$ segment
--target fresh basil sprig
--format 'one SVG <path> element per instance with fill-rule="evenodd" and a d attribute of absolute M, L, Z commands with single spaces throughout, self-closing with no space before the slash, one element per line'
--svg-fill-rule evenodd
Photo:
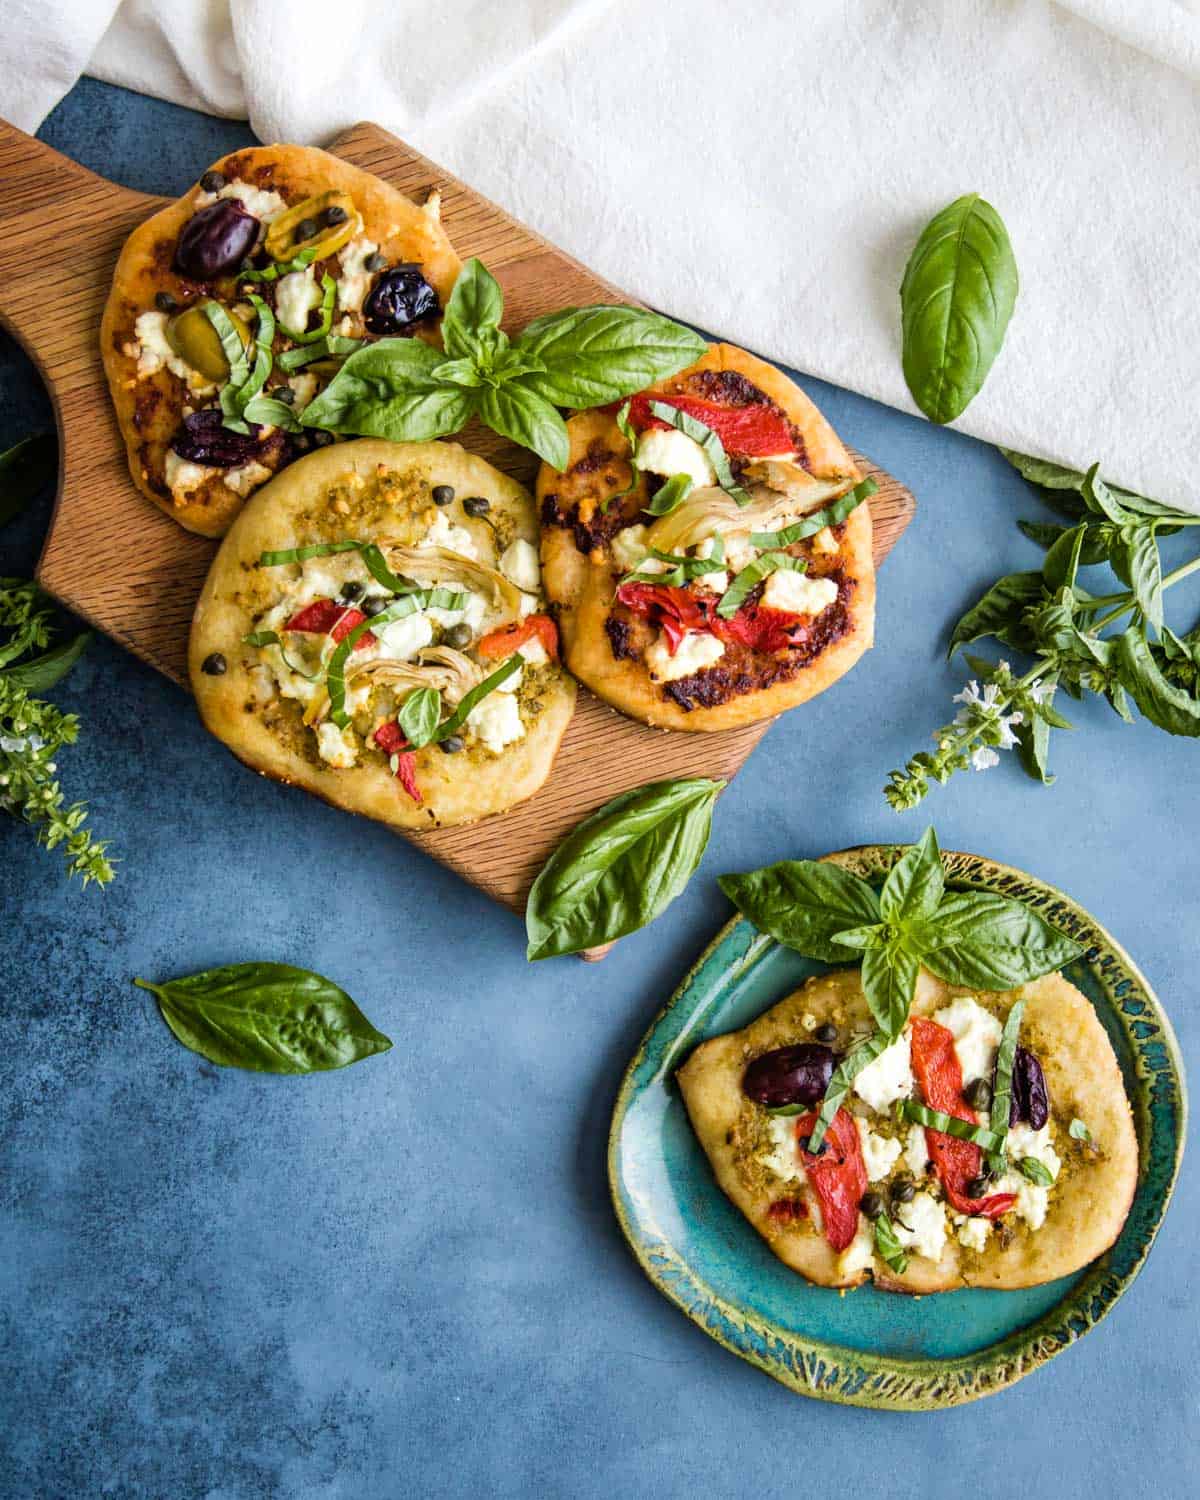
<path fill-rule="evenodd" d="M 576 827 L 553 853 L 533 884 L 526 907 L 527 957 L 536 960 L 600 946 L 638 930 L 657 917 L 683 890 L 700 861 L 708 840 L 714 801 L 726 783 L 699 778 L 650 783 L 616 797 Z"/>
<path fill-rule="evenodd" d="M 981 388 L 1002 345 L 1018 292 L 1018 270 L 1006 227 L 997 211 L 976 193 L 955 200 L 932 219 L 920 235 L 908 261 L 901 286 L 903 369 L 910 392 L 921 411 L 937 424 L 950 422 L 960 415 Z"/>
<path fill-rule="evenodd" d="M 750 539 L 751 545 L 763 549 L 784 549 L 825 529 L 841 523 L 864 501 L 877 492 L 879 484 L 872 478 L 868 477 L 835 502 L 804 517 L 799 521 L 777 532 L 752 533 Z"/>
<path fill-rule="evenodd" d="M 1002 1137 L 991 1129 L 947 1114 L 912 1099 L 901 1101 L 898 1112 L 902 1120 L 975 1144 L 991 1154 L 1001 1149 Z"/>
<path fill-rule="evenodd" d="M 500 328 L 504 302 L 498 284 L 478 259 L 471 259 L 460 274 L 443 316 L 444 354 L 417 339 L 382 339 L 351 354 L 327 388 L 304 410 L 305 426 L 401 441 L 422 441 L 456 432 L 473 416 L 561 470 L 568 463 L 569 443 L 559 407 L 588 407 L 617 401 L 694 362 L 707 348 L 700 336 L 654 313 L 623 307 L 571 308 L 535 320 L 513 341 Z"/>
<path fill-rule="evenodd" d="M 278 1074 L 301 1074 L 336 1069 L 389 1049 L 392 1041 L 375 1029 L 347 993 L 331 981 L 315 973 L 289 965 L 273 963 L 243 963 L 213 969 L 157 984 L 137 977 L 133 984 L 154 993 L 165 1021 L 181 1043 L 217 1065 Z"/>
<path fill-rule="evenodd" d="M 889 1217 L 886 1213 L 880 1213 L 874 1224 L 874 1247 L 877 1254 L 897 1275 L 904 1274 L 908 1265 L 908 1258 L 903 1249 Z"/>
<path fill-rule="evenodd" d="M 807 562 L 784 552 L 763 553 L 739 571 L 731 581 L 716 608 L 717 614 L 723 618 L 730 618 L 737 614 L 751 591 L 774 573 L 781 571 L 789 571 L 802 574 L 807 572 Z"/>
<path fill-rule="evenodd" d="M 366 341 L 362 339 L 329 334 L 322 339 L 299 348 L 285 350 L 278 358 L 279 368 L 292 373 L 310 363 L 327 358 L 343 358 L 363 347 Z"/>

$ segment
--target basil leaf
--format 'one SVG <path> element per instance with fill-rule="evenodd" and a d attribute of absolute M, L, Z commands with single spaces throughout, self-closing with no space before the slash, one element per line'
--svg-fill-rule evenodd
<path fill-rule="evenodd" d="M 459 387 L 437 386 L 431 375 L 444 360 L 441 354 L 419 339 L 392 338 L 379 340 L 350 354 L 330 384 L 311 401 L 302 414 L 302 425 L 330 431 L 380 437 L 395 441 L 427 441 L 460 430 L 475 409 L 475 394 Z"/>
<path fill-rule="evenodd" d="M 1047 1187 L 1052 1186 L 1055 1179 L 1044 1164 L 1035 1158 L 1021 1158 L 1017 1163 L 1018 1169 L 1026 1178 L 1037 1185 Z"/>
<path fill-rule="evenodd" d="M 397 723 L 413 749 L 418 749 L 429 743 L 433 739 L 438 727 L 441 713 L 441 694 L 430 687 L 423 687 L 415 690 L 406 697 L 397 714 Z"/>
<path fill-rule="evenodd" d="M 165 1021 L 181 1043 L 218 1065 L 279 1074 L 302 1074 L 339 1068 L 392 1047 L 391 1041 L 375 1029 L 344 990 L 320 975 L 285 964 L 244 962 L 157 984 L 136 977 L 133 983 L 154 993 Z"/>
<path fill-rule="evenodd" d="M 809 1149 L 812 1153 L 818 1150 L 837 1111 L 858 1074 L 878 1058 L 894 1039 L 880 1031 L 873 1034 L 847 1052 L 831 1077 L 816 1121 L 809 1137 Z"/>
<path fill-rule="evenodd" d="M 1023 767 L 1030 776 L 1047 786 L 1052 785 L 1056 777 L 1048 771 L 1048 755 L 1050 732 L 1050 724 L 1040 715 L 1035 715 L 1031 721 L 1026 719 L 1015 728 L 1019 753 Z"/>
<path fill-rule="evenodd" d="M 766 1107 L 766 1113 L 771 1116 L 784 1117 L 794 1117 L 806 1112 L 810 1106 L 798 1103 L 776 1107 Z"/>
<path fill-rule="evenodd" d="M 717 533 L 711 557 L 691 557 L 664 552 L 656 548 L 650 548 L 645 559 L 633 570 L 620 578 L 620 584 L 633 581 L 649 582 L 669 586 L 682 586 L 693 579 L 725 570 L 723 538 Z M 670 565 L 670 571 L 641 573 L 647 559 L 653 559 Z"/>
<path fill-rule="evenodd" d="M 902 1247 L 889 1217 L 886 1213 L 881 1213 L 874 1223 L 874 1249 L 883 1261 L 898 1275 L 906 1271 L 908 1264 L 908 1258 Z"/>
<path fill-rule="evenodd" d="M 631 307 L 601 305 L 560 310 L 531 322 L 514 342 L 516 351 L 539 358 L 545 370 L 520 377 L 523 386 L 554 405 L 580 409 L 610 403 L 639 391 L 695 362 L 707 352 L 707 342 L 698 334 L 658 314 Z"/>
<path fill-rule="evenodd" d="M 889 930 L 884 923 L 866 925 L 841 931 L 833 935 L 833 941 L 840 946 L 861 950 L 882 947 L 887 943 Z"/>
<path fill-rule="evenodd" d="M 444 361 L 433 371 L 433 378 L 437 383 L 457 385 L 469 388 L 478 388 L 485 383 L 484 377 L 480 374 L 472 360 L 465 358 Z"/>
<path fill-rule="evenodd" d="M 763 549 L 785 548 L 824 529 L 841 523 L 864 501 L 879 490 L 875 479 L 868 477 L 842 497 L 830 505 L 810 514 L 797 523 L 777 532 L 751 533 L 749 540 L 752 545 Z"/>
<path fill-rule="evenodd" d="M 1104 561 L 1108 556 L 1110 544 L 1109 529 L 1107 523 L 1088 522 L 1084 527 L 1084 538 L 1079 559 L 1079 566 L 1090 566 Z M 1028 537 L 1049 551 L 1060 538 L 1075 529 L 1054 524 L 1022 520 L 1017 523 L 1020 530 Z"/>
<path fill-rule="evenodd" d="M 1016 649 L 1031 651 L 1033 642 L 1024 618 L 1025 611 L 1045 598 L 1045 586 L 1042 572 L 1024 572 L 1001 577 L 957 622 L 952 632 L 947 655 L 951 658 L 957 649 L 981 638 L 991 636 Z"/>
<path fill-rule="evenodd" d="M 636 488 L 639 478 L 639 469 L 636 459 L 638 436 L 630 421 L 631 403 L 627 400 L 618 410 L 615 416 L 616 426 L 629 447 L 630 481 L 625 487 L 605 499 L 602 503 L 601 510 L 605 511 L 612 502 L 630 493 Z M 678 498 L 681 500 L 686 492 L 686 488 Z M 673 500 L 671 504 L 671 508 L 680 501 Z M 688 476 L 675 476 L 677 480 Z M 674 481 L 668 481 L 666 488 Z"/>
<path fill-rule="evenodd" d="M 24 439 L 0 454 L 0 525 L 5 524 L 23 511 L 38 492 L 51 483 L 57 469 L 57 442 L 53 434 L 43 433 Z"/>
<path fill-rule="evenodd" d="M 917 957 L 901 946 L 893 945 L 866 948 L 862 954 L 861 983 L 870 1010 L 881 1031 L 892 1041 L 899 1035 L 907 1019 L 917 981 L 920 965 Z"/>
<path fill-rule="evenodd" d="M 1121 527 L 1112 553 L 1112 566 L 1117 575 L 1131 587 L 1136 604 L 1151 625 L 1158 629 L 1163 626 L 1162 577 L 1161 561 L 1153 523 L 1141 522 Z"/>
<path fill-rule="evenodd" d="M 486 345 L 488 333 L 498 329 L 503 312 L 503 295 L 495 279 L 478 258 L 471 258 L 461 270 L 443 314 L 442 339 L 447 354 L 451 359 L 473 362 Z"/>
<path fill-rule="evenodd" d="M 1070 1137 L 1088 1144 L 1092 1142 L 1092 1135 L 1086 1123 L 1077 1117 L 1071 1120 L 1068 1131 Z"/>
<path fill-rule="evenodd" d="M 461 699 L 453 714 L 438 727 L 432 739 L 441 742 L 461 728 L 476 705 L 499 687 L 501 683 L 524 665 L 524 657 L 518 652 L 506 659 L 501 666 L 473 688 Z M 465 595 L 458 598 L 465 600 Z"/>
<path fill-rule="evenodd" d="M 992 1132 L 998 1136 L 1000 1144 L 989 1153 L 988 1165 L 996 1174 L 1004 1170 L 1011 1102 L 1011 1081 L 1025 1001 L 1019 999 L 1012 1007 L 1005 1021 L 997 1054 L 989 1121 Z"/>
<path fill-rule="evenodd" d="M 553 405 L 521 384 L 507 383 L 498 387 L 486 386 L 478 393 L 480 418 L 495 431 L 534 452 L 558 472 L 565 470 L 569 459 L 569 440 L 564 420 Z"/>
<path fill-rule="evenodd" d="M 530 961 L 602 945 L 640 929 L 655 918 L 681 893 L 700 861 L 708 841 L 713 804 L 724 783 L 695 777 L 649 784 L 618 796 L 580 824 L 559 846 L 535 880 L 525 912 Z"/>
<path fill-rule="evenodd" d="M 759 929 L 782 944 L 827 963 L 856 963 L 856 952 L 835 942 L 836 933 L 881 920 L 878 898 L 867 882 L 833 864 L 815 861 L 783 861 L 752 872 L 722 875 L 717 883 L 733 905 Z"/>
<path fill-rule="evenodd" d="M 932 219 L 918 239 L 905 270 L 901 290 L 904 377 L 917 405 L 932 421 L 942 424 L 955 420 L 979 392 L 1002 345 L 1018 292 L 1017 266 L 1005 225 L 996 210 L 976 193 L 956 200 Z"/>
<path fill-rule="evenodd" d="M 374 579 L 392 595 L 402 596 L 421 592 L 419 585 L 402 578 L 391 571 L 381 550 L 377 544 L 370 543 L 360 546 L 363 562 Z"/>
<path fill-rule="evenodd" d="M 885 921 L 902 928 L 911 922 L 933 917 L 943 897 L 945 886 L 944 874 L 940 851 L 934 829 L 928 826 L 919 843 L 910 846 L 891 869 L 880 893 L 880 909 Z"/>
<path fill-rule="evenodd" d="M 1083 473 L 1049 461 L 1022 454 L 1001 446 L 997 451 L 1031 483 L 1044 488 L 1055 490 L 1081 491 L 1085 477 Z"/>
<path fill-rule="evenodd" d="M 659 489 L 644 508 L 646 512 L 656 516 L 661 516 L 671 513 L 688 497 L 694 485 L 689 475 L 681 473 L 671 476 Z"/>
<path fill-rule="evenodd" d="M 714 470 L 718 486 L 733 497 L 739 506 L 750 504 L 750 496 L 735 480 L 725 449 L 718 435 L 704 423 L 684 411 L 657 400 L 651 400 L 648 405 L 652 415 L 682 432 L 701 446 Z"/>
<path fill-rule="evenodd" d="M 1200 737 L 1200 701 L 1186 690 L 1171 683 L 1162 672 L 1154 658 L 1143 626 L 1134 623 L 1114 639 L 1115 661 L 1120 681 L 1129 691 L 1142 714 L 1155 725 L 1171 734 L 1188 737 Z"/>
<path fill-rule="evenodd" d="M 1084 950 L 1075 941 L 1054 929 L 1034 909 L 991 892 L 949 893 L 931 920 L 911 926 L 906 936 L 926 968 L 948 983 L 974 989 L 1001 991 L 1012 989 L 1076 960 Z"/>
<path fill-rule="evenodd" d="M 899 1112 L 902 1119 L 975 1144 L 989 1152 L 1000 1150 L 1003 1139 L 990 1129 L 943 1113 L 910 1098 L 900 1102 Z"/>
<path fill-rule="evenodd" d="M 1099 463 L 1092 465 L 1085 476 L 1080 491 L 1089 510 L 1100 515 L 1121 526 L 1129 520 L 1129 513 L 1099 474 Z"/>
<path fill-rule="evenodd" d="M 723 618 L 730 618 L 736 614 L 754 588 L 774 573 L 780 571 L 790 571 L 803 574 L 807 571 L 807 563 L 784 552 L 763 554 L 741 569 L 733 579 L 717 605 L 716 613 Z"/>
<path fill-rule="evenodd" d="M 310 559 L 353 551 L 361 551 L 364 544 L 358 541 L 348 539 L 334 542 L 316 543 L 294 548 L 263 552 L 259 558 L 259 565 L 270 567 L 303 562 Z"/>
<path fill-rule="evenodd" d="M 217 334 L 230 371 L 228 381 L 231 386 L 238 387 L 249 377 L 249 368 L 245 349 L 237 329 L 225 308 L 215 300 L 203 303 L 203 311 Z"/>
<path fill-rule="evenodd" d="M 246 421 L 264 425 L 276 426 L 287 432 L 299 432 L 301 428 L 297 415 L 289 404 L 272 397 L 259 394 L 251 398 L 242 409 L 242 416 Z"/>
<path fill-rule="evenodd" d="M 1074 588 L 1087 529 L 1084 524 L 1066 531 L 1048 551 L 1043 563 L 1042 574 L 1046 587 L 1053 593 L 1064 587 Z"/>
<path fill-rule="evenodd" d="M 18 665 L 6 668 L 2 673 L 3 681 L 31 695 L 39 695 L 49 690 L 68 674 L 91 641 L 91 632 L 84 631 L 76 635 L 72 640 L 53 647 L 37 657 Z"/>

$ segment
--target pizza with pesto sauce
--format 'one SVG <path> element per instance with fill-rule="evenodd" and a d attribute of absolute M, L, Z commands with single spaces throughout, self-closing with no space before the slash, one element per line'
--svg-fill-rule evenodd
<path fill-rule="evenodd" d="M 567 422 L 571 454 L 562 473 L 543 463 L 537 484 L 547 590 L 558 611 L 567 665 L 582 682 L 622 712 L 656 727 L 700 731 L 727 729 L 774 715 L 817 695 L 850 669 L 873 642 L 875 588 L 869 494 L 874 490 L 813 402 L 777 369 L 733 346 L 718 343 L 695 364 L 618 404 L 578 413 Z"/>
<path fill-rule="evenodd" d="M 560 664 L 557 629 L 545 608 L 532 497 L 521 485 L 454 443 L 399 444 L 365 439 L 324 448 L 294 463 L 255 494 L 234 522 L 216 555 L 195 611 L 189 646 L 189 674 L 203 721 L 246 765 L 316 793 L 331 803 L 408 831 L 466 823 L 497 813 L 533 795 L 547 778 L 573 710 L 576 686 Z"/>
<path fill-rule="evenodd" d="M 880 1288 L 919 1295 L 971 1287 L 1007 1289 L 1036 1285 L 1075 1272 L 1112 1246 L 1124 1224 L 1136 1186 L 1139 1154 L 1129 1105 L 1109 1038 L 1086 997 L 1058 972 L 1006 993 L 972 993 L 921 972 L 908 1022 L 898 1036 L 855 1076 L 815 1156 L 806 1146 L 837 1063 L 875 1027 L 855 969 L 817 976 L 744 1029 L 701 1044 L 677 1075 L 690 1117 L 722 1188 L 784 1262 L 818 1285 L 853 1288 L 871 1277 Z M 1005 1024 L 1019 1001 L 1018 1032 L 1010 1061 L 1008 1127 L 996 1155 L 965 1136 L 987 1125 Z"/>
<path fill-rule="evenodd" d="M 301 431 L 298 416 L 352 352 L 383 336 L 418 336 L 436 344 L 440 317 L 461 266 L 441 225 L 437 193 L 419 206 L 381 180 L 319 149 L 278 145 L 238 151 L 218 161 L 183 198 L 156 214 L 130 236 L 118 261 L 100 332 L 103 360 L 134 483 L 147 498 L 188 529 L 208 536 L 222 536 L 251 493 L 313 446 L 333 441 L 332 434 Z"/>

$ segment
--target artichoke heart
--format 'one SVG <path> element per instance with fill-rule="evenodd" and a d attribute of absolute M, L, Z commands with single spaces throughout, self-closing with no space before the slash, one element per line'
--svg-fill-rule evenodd
<path fill-rule="evenodd" d="M 724 490 L 710 486 L 693 490 L 677 508 L 655 522 L 645 537 L 648 547 L 677 555 L 717 533 L 726 538 L 779 529 L 847 493 L 857 481 L 852 474 L 821 480 L 796 465 L 768 459 L 754 466 L 771 472 L 771 482 L 759 482 L 750 492 L 750 503 L 742 507 Z M 774 487 L 775 481 L 789 485 L 785 491 Z"/>

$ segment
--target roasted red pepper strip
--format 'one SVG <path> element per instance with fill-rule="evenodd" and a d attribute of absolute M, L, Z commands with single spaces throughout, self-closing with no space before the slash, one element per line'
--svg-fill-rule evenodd
<path fill-rule="evenodd" d="M 340 604 L 332 599 L 318 599 L 303 608 L 290 618 L 285 628 L 294 631 L 332 635 L 334 642 L 339 642 L 367 617 L 358 609 Z M 355 650 L 374 644 L 376 637 L 367 630 L 355 643 Z"/>
<path fill-rule="evenodd" d="M 685 587 L 632 582 L 620 585 L 615 598 L 636 614 L 661 626 L 667 638 L 669 654 L 674 655 L 684 636 L 690 631 L 711 632 L 712 626 L 711 599 L 697 597 Z"/>
<path fill-rule="evenodd" d="M 390 757 L 395 757 L 393 772 L 403 788 L 419 807 L 424 802 L 415 776 L 415 754 L 405 748 L 408 742 L 398 723 L 391 721 L 380 724 L 374 732 L 373 739 L 378 748 Z"/>
<path fill-rule="evenodd" d="M 648 392 L 632 396 L 630 403 L 629 423 L 639 432 L 649 429 L 665 429 L 669 424 L 650 414 L 650 402 L 654 401 L 669 405 L 698 419 L 716 433 L 729 455 L 743 457 L 790 454 L 796 450 L 786 417 L 770 405 L 729 406 L 686 395 L 667 395 Z"/>
<path fill-rule="evenodd" d="M 928 1018 L 917 1018 L 912 1021 L 911 1042 L 912 1068 L 926 1105 L 952 1117 L 976 1123 L 976 1115 L 963 1098 L 961 1066 L 955 1049 L 953 1032 Z M 1011 1209 L 1017 1197 L 1011 1193 L 996 1193 L 982 1199 L 971 1199 L 965 1192 L 966 1185 L 981 1173 L 982 1150 L 973 1143 L 927 1128 L 925 1132 L 927 1148 L 949 1202 L 960 1213 L 993 1219 Z"/>
<path fill-rule="evenodd" d="M 533 614 L 520 621 L 510 623 L 484 636 L 479 642 L 477 648 L 479 655 L 489 660 L 507 656 L 518 650 L 536 636 L 548 656 L 556 660 L 558 656 L 558 632 L 554 621 L 547 615 Z"/>
<path fill-rule="evenodd" d="M 793 645 L 793 632 L 804 622 L 802 616 L 764 606 L 760 603 L 745 604 L 731 619 L 714 618 L 711 631 L 722 641 L 745 645 L 756 651 L 770 654 Z"/>
<path fill-rule="evenodd" d="M 797 1145 L 808 1180 L 821 1205 L 825 1238 L 833 1250 L 841 1252 L 848 1247 L 857 1233 L 860 1202 L 868 1187 L 868 1177 L 862 1155 L 860 1137 L 854 1118 L 844 1107 L 839 1107 L 825 1135 L 826 1148 L 819 1157 L 806 1151 L 798 1143 L 810 1135 L 820 1113 L 814 1110 L 798 1118 L 795 1129 Z"/>

